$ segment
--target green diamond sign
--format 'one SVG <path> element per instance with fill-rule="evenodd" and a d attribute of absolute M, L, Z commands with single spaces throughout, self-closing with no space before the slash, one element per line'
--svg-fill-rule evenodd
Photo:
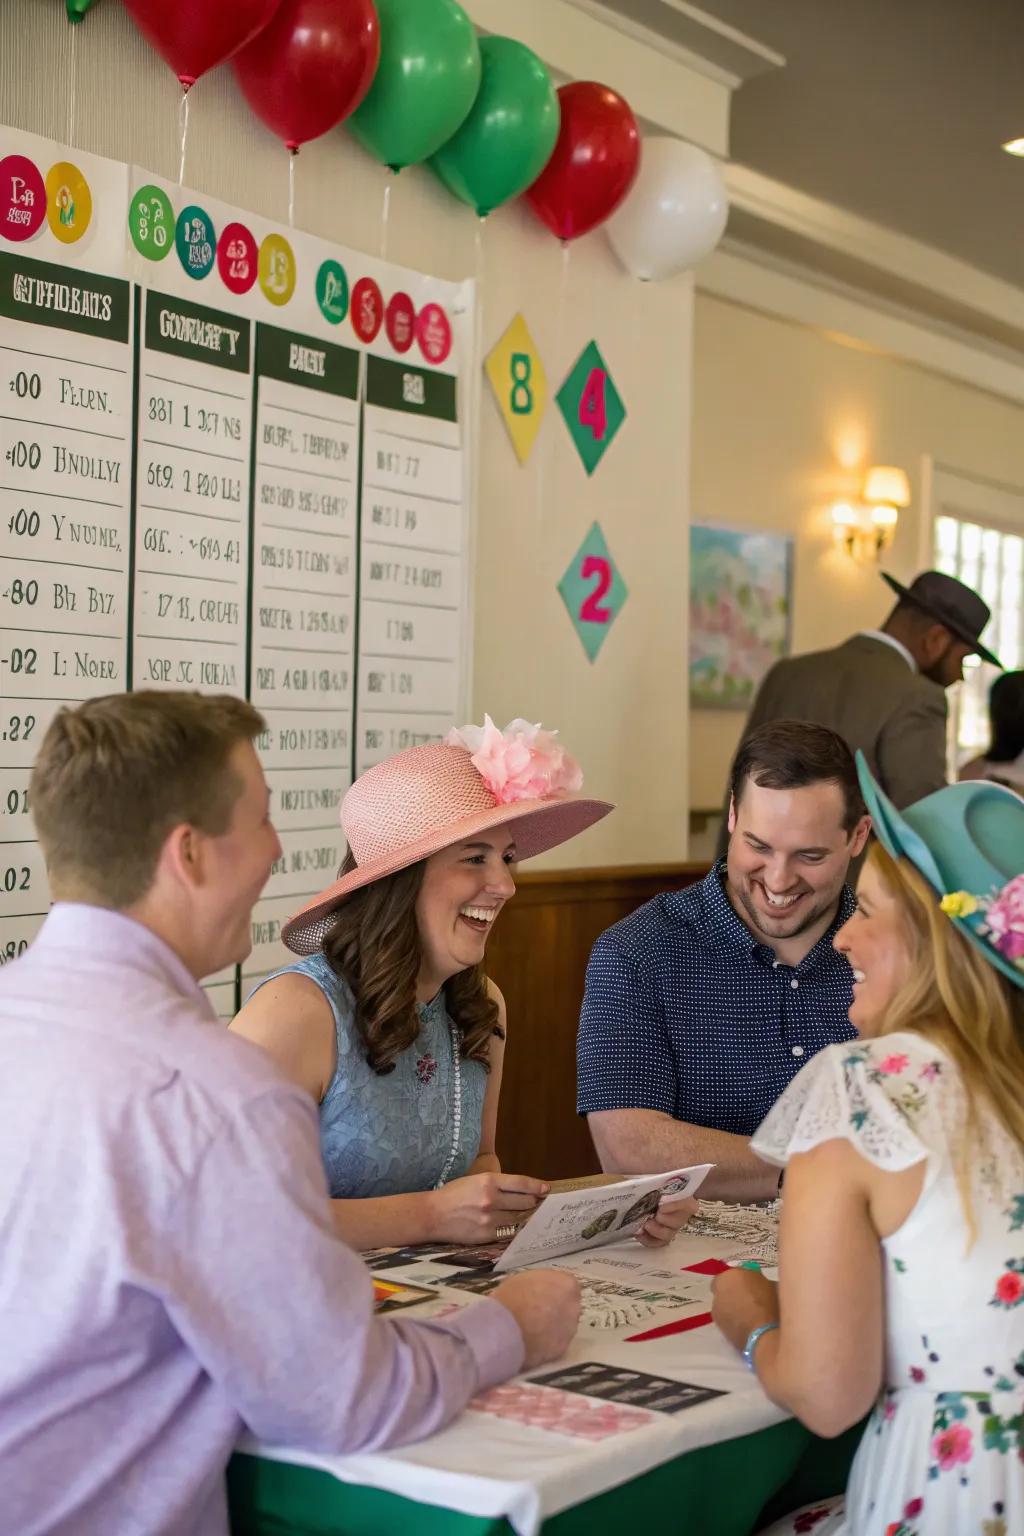
<path fill-rule="evenodd" d="M 581 354 L 557 395 L 557 402 L 588 476 L 594 472 L 625 419 L 625 407 L 595 341 L 591 341 Z"/>
<path fill-rule="evenodd" d="M 560 581 L 558 588 L 588 658 L 594 661 L 627 597 L 627 589 L 609 551 L 599 524 L 595 521 Z"/>

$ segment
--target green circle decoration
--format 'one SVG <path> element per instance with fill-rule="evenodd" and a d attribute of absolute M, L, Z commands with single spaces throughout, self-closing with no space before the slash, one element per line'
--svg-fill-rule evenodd
<path fill-rule="evenodd" d="M 175 240 L 180 262 L 187 275 L 196 280 L 205 278 L 213 266 L 216 253 L 216 236 L 212 220 L 203 209 L 195 205 L 189 205 L 182 210 L 177 222 Z"/>
<path fill-rule="evenodd" d="M 345 270 L 336 260 L 328 259 L 323 262 L 318 271 L 316 281 L 316 296 L 318 305 L 323 316 L 330 324 L 337 325 L 345 319 L 349 308 L 349 285 Z"/>
<path fill-rule="evenodd" d="M 160 188 L 150 184 L 140 187 L 132 198 L 129 211 L 129 229 L 132 241 L 139 254 L 150 261 L 162 261 L 174 246 L 175 233 L 175 220 L 173 208 L 169 198 Z"/>

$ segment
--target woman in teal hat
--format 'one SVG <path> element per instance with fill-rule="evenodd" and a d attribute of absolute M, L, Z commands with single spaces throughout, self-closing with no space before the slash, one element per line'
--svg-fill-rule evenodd
<path fill-rule="evenodd" d="M 877 835 L 859 886 L 860 907 L 833 941 L 853 966 L 855 982 L 850 1018 L 862 1039 L 821 1051 L 791 1084 L 751 1141 L 761 1158 L 786 1168 L 777 1287 L 753 1271 L 731 1270 L 715 1281 L 715 1319 L 773 1399 L 822 1436 L 836 1436 L 872 1410 L 844 1498 L 811 1507 L 771 1527 L 771 1536 L 800 1531 L 827 1536 L 1015 1536 L 1024 1532 L 1024 800 L 1005 787 L 982 782 L 951 785 L 898 813 L 858 759 L 862 785 Z"/>

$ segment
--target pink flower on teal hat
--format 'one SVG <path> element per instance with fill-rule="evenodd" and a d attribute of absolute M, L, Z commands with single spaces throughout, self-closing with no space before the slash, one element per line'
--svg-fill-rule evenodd
<path fill-rule="evenodd" d="M 1013 963 L 1024 961 L 1024 873 L 1015 877 L 987 904 L 986 923 L 995 946 L 1002 955 Z"/>

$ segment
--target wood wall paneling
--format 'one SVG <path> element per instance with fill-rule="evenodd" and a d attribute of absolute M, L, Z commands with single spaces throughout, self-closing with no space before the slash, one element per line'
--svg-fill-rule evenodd
<path fill-rule="evenodd" d="M 576 1037 L 587 963 L 593 943 L 604 930 L 662 891 L 689 885 L 707 874 L 707 865 L 668 865 L 545 872 L 518 876 L 516 896 L 502 913 L 488 944 L 487 971 L 505 995 L 509 1025 L 496 1147 L 505 1170 L 553 1179 L 595 1172 L 600 1168 L 585 1121 L 576 1115 Z"/>

